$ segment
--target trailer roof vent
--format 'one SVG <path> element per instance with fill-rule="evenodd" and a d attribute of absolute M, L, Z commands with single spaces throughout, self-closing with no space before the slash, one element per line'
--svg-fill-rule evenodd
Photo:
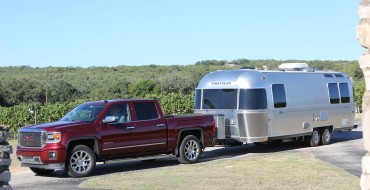
<path fill-rule="evenodd" d="M 316 70 L 307 66 L 309 65 L 306 63 L 283 63 L 279 66 L 279 70 L 282 71 L 300 71 L 309 72 L 313 72 Z"/>

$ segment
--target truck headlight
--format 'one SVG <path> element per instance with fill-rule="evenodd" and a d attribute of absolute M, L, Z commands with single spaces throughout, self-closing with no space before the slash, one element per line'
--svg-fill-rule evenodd
<path fill-rule="evenodd" d="M 61 141 L 61 133 L 59 132 L 48 132 L 47 134 L 46 143 L 57 143 Z"/>

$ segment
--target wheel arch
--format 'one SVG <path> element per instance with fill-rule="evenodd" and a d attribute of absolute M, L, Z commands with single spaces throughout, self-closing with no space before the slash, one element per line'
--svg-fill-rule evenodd
<path fill-rule="evenodd" d="M 321 132 L 319 133 L 323 133 L 323 131 L 327 128 L 331 131 L 329 132 L 333 132 L 333 128 L 334 129 L 332 125 L 328 125 L 330 126 L 324 126 L 316 127 L 316 129 L 317 129 Z"/>
<path fill-rule="evenodd" d="M 80 145 L 84 145 L 88 147 L 95 153 L 98 158 L 100 154 L 100 153 L 98 145 L 99 145 L 98 140 L 94 137 L 80 137 L 82 138 L 77 138 L 71 139 L 69 140 L 66 147 L 67 147 L 67 152 L 70 152 L 75 146 Z"/>
<path fill-rule="evenodd" d="M 201 129 L 197 128 L 189 128 L 191 129 L 186 129 L 180 130 L 178 137 L 177 143 L 175 151 L 175 155 L 179 156 L 179 148 L 183 139 L 187 136 L 190 135 L 192 135 L 198 138 L 201 144 L 203 150 L 204 146 L 204 138 L 203 131 Z"/>

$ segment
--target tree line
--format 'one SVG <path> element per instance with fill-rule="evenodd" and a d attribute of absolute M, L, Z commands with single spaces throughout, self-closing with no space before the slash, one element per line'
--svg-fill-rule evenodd
<path fill-rule="evenodd" d="M 91 67 L 87 68 L 75 67 L 59 67 L 33 68 L 28 66 L 8 67 L 0 67 L 0 106 L 7 107 L 30 103 L 42 105 L 60 103 L 74 101 L 81 99 L 109 99 L 143 97 L 149 94 L 162 95 L 173 93 L 188 95 L 193 92 L 201 78 L 210 72 L 218 70 L 226 70 L 239 69 L 246 66 L 252 66 L 259 69 L 265 66 L 272 70 L 276 70 L 281 63 L 286 62 L 303 62 L 308 63 L 310 67 L 318 68 L 324 70 L 333 70 L 343 72 L 352 77 L 356 86 L 355 88 L 357 97 L 360 97 L 361 91 L 364 86 L 364 81 L 361 70 L 358 65 L 357 61 L 324 61 L 286 60 L 282 61 L 276 60 L 257 60 L 239 59 L 230 61 L 222 60 L 211 60 L 199 61 L 192 65 L 179 66 L 181 65 L 161 66 L 157 65 L 135 66 L 99 67 Z"/>
<path fill-rule="evenodd" d="M 81 103 L 87 101 L 129 98 L 153 98 L 159 100 L 166 115 L 191 113 L 193 108 L 194 91 L 201 78 L 210 72 L 218 70 L 230 70 L 239 69 L 246 66 L 251 66 L 261 70 L 265 65 L 270 70 L 277 70 L 280 64 L 286 62 L 306 62 L 311 67 L 327 70 L 333 70 L 343 72 L 350 76 L 353 80 L 357 106 L 361 107 L 363 94 L 365 90 L 365 82 L 357 61 L 319 61 L 287 60 L 283 61 L 273 60 L 253 60 L 241 59 L 232 61 L 220 60 L 211 60 L 199 61 L 192 65 L 181 65 L 161 66 L 157 65 L 135 66 L 97 67 L 82 68 L 78 67 L 59 67 L 33 68 L 28 66 L 10 67 L 0 67 L 0 125 L 8 126 L 11 133 L 15 137 L 19 128 L 34 123 L 34 116 L 28 112 L 28 104 L 36 105 L 38 123 L 57 121 L 71 109 Z"/>

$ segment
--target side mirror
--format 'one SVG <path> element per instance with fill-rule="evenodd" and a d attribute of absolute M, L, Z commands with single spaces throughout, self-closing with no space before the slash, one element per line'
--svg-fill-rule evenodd
<path fill-rule="evenodd" d="M 102 120 L 103 125 L 104 124 L 117 122 L 119 118 L 116 116 L 106 116 L 105 119 Z"/>

